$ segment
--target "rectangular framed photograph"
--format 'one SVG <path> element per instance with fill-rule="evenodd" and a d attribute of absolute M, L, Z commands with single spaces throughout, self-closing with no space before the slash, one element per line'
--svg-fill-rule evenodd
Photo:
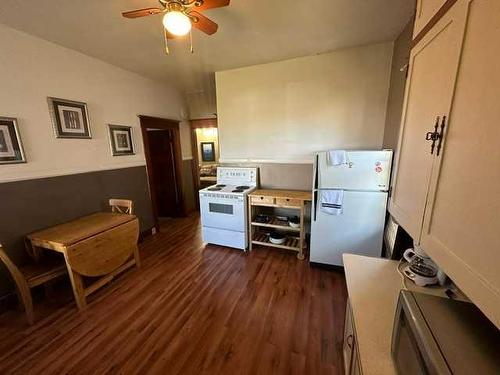
<path fill-rule="evenodd" d="M 25 163 L 26 161 L 17 123 L 17 119 L 6 117 L 0 117 L 0 164 L 6 164 Z"/>
<path fill-rule="evenodd" d="M 115 125 L 109 124 L 109 132 L 112 155 L 115 156 L 134 155 L 135 153 L 132 134 L 132 128 L 128 126 Z"/>
<path fill-rule="evenodd" d="M 215 146 L 214 142 L 201 142 L 201 151 L 202 161 L 207 162 L 211 162 L 215 161 Z"/>
<path fill-rule="evenodd" d="M 92 138 L 91 134 L 89 117 L 86 103 L 62 99 L 50 97 L 48 99 L 49 108 L 55 132 L 57 138 L 69 138 L 90 139 Z"/>

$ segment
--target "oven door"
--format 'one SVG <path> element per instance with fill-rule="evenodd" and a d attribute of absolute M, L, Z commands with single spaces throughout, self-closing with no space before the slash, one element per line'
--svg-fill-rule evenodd
<path fill-rule="evenodd" d="M 200 206 L 202 225 L 205 227 L 218 228 L 243 232 L 246 230 L 245 225 L 246 214 L 245 209 L 244 197 L 240 196 L 228 196 L 206 193 L 202 193 L 200 196 Z"/>

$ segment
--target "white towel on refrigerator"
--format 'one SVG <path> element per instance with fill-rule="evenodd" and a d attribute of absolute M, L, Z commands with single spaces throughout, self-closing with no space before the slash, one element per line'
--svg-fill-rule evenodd
<path fill-rule="evenodd" d="M 320 210 L 328 214 L 333 215 L 341 215 L 343 212 L 343 202 L 344 190 L 326 190 L 321 192 L 320 205 Z"/>
<path fill-rule="evenodd" d="M 327 152 L 327 154 L 328 164 L 332 166 L 337 166 L 345 164 L 349 164 L 348 163 L 347 153 L 346 150 L 331 150 Z"/>

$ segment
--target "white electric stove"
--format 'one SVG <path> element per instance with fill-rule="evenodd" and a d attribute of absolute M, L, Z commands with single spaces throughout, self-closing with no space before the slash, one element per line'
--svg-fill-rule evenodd
<path fill-rule="evenodd" d="M 244 250 L 248 249 L 248 211 L 247 194 L 257 188 L 257 168 L 245 168 L 217 167 L 217 184 L 199 191 L 203 241 L 209 243 L 231 247 Z"/>

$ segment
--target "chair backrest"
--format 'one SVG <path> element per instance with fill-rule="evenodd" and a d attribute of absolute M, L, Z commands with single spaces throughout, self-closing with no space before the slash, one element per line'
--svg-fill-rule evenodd
<path fill-rule="evenodd" d="M 109 199 L 109 204 L 111 207 L 112 212 L 117 213 L 129 214 L 132 215 L 133 213 L 133 201 L 131 200 L 119 199 Z"/>
<path fill-rule="evenodd" d="M 1 244 L 0 245 L 0 259 L 5 265 L 11 274 L 15 282 L 19 287 L 20 285 L 21 284 L 26 284 L 26 280 L 19 268 L 15 265 L 5 251 Z"/>

